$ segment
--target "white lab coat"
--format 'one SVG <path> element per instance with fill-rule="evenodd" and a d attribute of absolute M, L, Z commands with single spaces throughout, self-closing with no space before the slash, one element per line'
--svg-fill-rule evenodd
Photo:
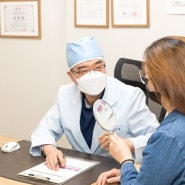
<path fill-rule="evenodd" d="M 68 139 L 73 149 L 84 152 L 94 154 L 105 156 L 109 156 L 108 152 L 101 148 L 97 138 L 105 131 L 96 123 L 94 128 L 91 148 L 89 148 L 81 132 L 80 127 L 80 119 L 82 103 L 82 98 L 81 94 L 75 84 L 70 84 L 61 86 L 58 93 L 57 99 L 54 105 L 47 113 L 36 128 L 34 130 L 31 137 L 32 144 L 30 149 L 30 153 L 34 156 L 38 156 L 42 154 L 41 153 L 40 146 L 46 144 L 51 144 L 56 145 L 56 143 L 61 137 L 64 132 Z M 145 96 L 141 89 L 124 84 L 116 79 L 111 77 L 107 77 L 107 82 L 103 98 L 102 99 L 108 102 L 113 109 L 115 113 L 116 117 L 116 133 L 120 136 L 124 138 L 130 138 L 134 144 L 135 152 L 135 158 L 136 162 L 141 162 L 142 150 L 146 145 L 147 141 L 150 136 L 155 130 L 158 125 L 158 122 L 154 114 L 151 113 L 146 105 L 145 100 Z"/>

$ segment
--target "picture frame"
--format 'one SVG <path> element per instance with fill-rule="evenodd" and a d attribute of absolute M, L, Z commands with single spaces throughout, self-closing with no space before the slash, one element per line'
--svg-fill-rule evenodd
<path fill-rule="evenodd" d="M 114 28 L 149 28 L 150 24 L 150 19 L 149 21 L 150 15 L 150 4 L 149 0 L 111 0 L 111 6 L 112 18 L 111 20 L 113 29 Z"/>
<path fill-rule="evenodd" d="M 41 39 L 41 21 L 40 4 L 40 0 L 0 0 L 0 37 L 5 38 L 24 38 L 37 39 Z"/>
<path fill-rule="evenodd" d="M 86 0 L 74 0 L 74 23 L 75 27 L 92 28 L 108 28 L 109 26 L 109 0 L 90 0 L 92 1 Z"/>

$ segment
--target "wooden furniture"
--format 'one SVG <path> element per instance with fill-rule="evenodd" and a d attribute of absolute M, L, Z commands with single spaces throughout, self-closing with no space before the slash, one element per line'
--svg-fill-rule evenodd
<path fill-rule="evenodd" d="M 108 158 L 89 154 L 84 153 L 70 150 L 66 149 L 62 149 L 67 155 L 71 156 L 75 156 L 80 158 L 84 158 L 92 160 L 98 160 L 102 163 L 100 165 L 96 166 L 92 169 L 88 170 L 87 172 L 83 173 L 77 177 L 70 181 L 64 184 L 69 185 L 74 184 L 74 180 L 76 184 L 82 184 L 82 181 L 90 182 L 89 181 L 90 178 L 91 180 L 94 175 L 95 179 L 94 177 L 92 182 L 97 180 L 96 179 L 100 173 L 117 167 L 118 169 L 119 165 L 112 159 Z M 35 158 L 30 156 L 28 152 L 29 151 L 30 143 L 29 141 L 19 141 L 18 139 L 1 136 L 0 137 L 0 146 L 10 141 L 13 141 L 20 142 L 22 148 L 22 152 L 20 148 L 19 155 L 18 153 L 10 154 L 8 159 L 8 163 L 3 162 L 3 157 L 6 161 L 6 154 L 2 155 L 2 152 L 1 155 L 1 161 L 2 164 L 4 169 L 3 170 L 4 174 L 11 173 L 13 169 L 11 168 L 10 172 L 8 168 L 9 163 L 11 163 L 11 164 L 16 166 L 19 159 L 21 159 L 20 165 L 18 166 L 25 165 L 24 168 L 27 169 L 28 165 L 26 162 L 28 159 L 29 163 L 34 163 L 33 166 L 37 163 L 39 164 L 42 161 L 46 159 L 42 157 Z M 16 177 L 13 181 L 9 179 L 4 177 L 0 177 L 0 185 L 30 185 L 35 183 L 27 183 L 31 181 L 20 182 L 16 180 Z M 90 183 L 88 184 L 95 185 L 96 185 L 96 183 Z M 26 155 L 24 160 L 22 156 Z M 25 151 L 27 152 L 23 152 L 24 148 L 26 148 Z M 7 170 L 6 168 L 5 165 L 6 163 L 7 165 Z M 139 165 L 136 165 L 137 168 L 139 168 Z M 12 164 L 14 162 L 15 160 L 15 164 Z M 18 160 L 14 159 L 18 158 Z"/>
<path fill-rule="evenodd" d="M 17 142 L 19 140 L 15 138 L 6 137 L 4 136 L 0 136 L 0 147 L 6 143 L 10 141 L 14 141 Z"/>
<path fill-rule="evenodd" d="M 12 180 L 6 178 L 0 177 L 0 185 L 29 185 L 26 183 L 24 183 Z M 4 136 L 0 136 L 0 147 L 6 143 L 10 141 L 14 141 L 16 142 L 19 140 L 15 138 L 6 137 Z"/>

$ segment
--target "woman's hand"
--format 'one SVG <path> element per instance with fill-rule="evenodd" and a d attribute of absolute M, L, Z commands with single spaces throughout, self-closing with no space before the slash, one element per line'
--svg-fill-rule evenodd
<path fill-rule="evenodd" d="M 127 139 L 124 139 L 120 137 L 114 133 L 115 134 L 110 135 L 110 139 L 109 150 L 110 155 L 121 164 L 124 160 L 128 159 L 132 159 L 132 156 L 129 144 L 128 143 Z"/>
<path fill-rule="evenodd" d="M 101 173 L 96 182 L 97 185 L 106 185 L 108 183 L 116 183 L 120 182 L 120 171 L 119 169 L 115 169 L 115 168 L 111 170 L 103 173 Z"/>

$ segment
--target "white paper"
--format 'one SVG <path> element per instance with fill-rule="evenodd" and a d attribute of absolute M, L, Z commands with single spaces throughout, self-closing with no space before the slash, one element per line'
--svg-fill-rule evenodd
<path fill-rule="evenodd" d="M 147 9 L 146 5 L 146 1 L 144 0 L 139 0 L 141 1 L 135 0 L 114 0 L 115 5 L 114 8 L 114 23 L 119 25 L 120 24 L 128 25 L 131 24 L 131 25 L 136 24 L 145 24 L 146 22 L 146 9 Z"/>
<path fill-rule="evenodd" d="M 102 25 L 106 24 L 106 1 L 104 0 L 80 0 L 78 1 L 77 2 L 77 16 L 76 14 L 77 20 L 77 24 L 86 25 Z"/>
<path fill-rule="evenodd" d="M 18 176 L 22 176 L 37 180 L 47 181 L 55 183 L 63 183 L 78 175 L 87 170 L 100 163 L 97 161 L 85 160 L 77 158 L 69 157 L 67 155 L 66 160 L 66 167 L 64 168 L 60 167 L 59 171 L 56 171 L 48 169 L 45 162 L 42 163 L 36 166 L 26 170 L 19 173 L 18 172 Z"/>
<path fill-rule="evenodd" d="M 1 26 L 1 33 L 2 35 L 6 35 L 29 36 L 37 36 L 38 34 L 38 17 L 37 12 L 38 6 L 36 1 L 32 1 L 34 2 L 3 2 L 0 4 L 1 16 L 2 17 L 1 20 L 2 21 Z"/>
<path fill-rule="evenodd" d="M 165 0 L 165 14 L 185 14 L 185 0 Z"/>

